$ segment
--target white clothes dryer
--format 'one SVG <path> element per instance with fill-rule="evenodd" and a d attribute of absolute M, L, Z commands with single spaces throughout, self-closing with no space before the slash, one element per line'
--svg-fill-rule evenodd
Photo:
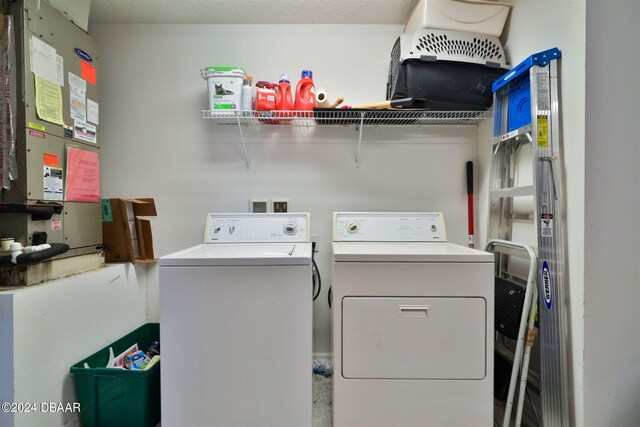
<path fill-rule="evenodd" d="M 161 417 L 163 426 L 312 426 L 312 260 L 308 213 L 288 213 L 284 214 L 208 214 L 204 234 L 204 243 L 160 258 Z"/>
<path fill-rule="evenodd" d="M 442 213 L 334 213 L 332 280 L 333 303 L 332 322 L 334 365 L 333 390 L 333 425 L 337 427 L 350 426 L 493 426 L 493 383 L 494 255 L 448 242 Z"/>

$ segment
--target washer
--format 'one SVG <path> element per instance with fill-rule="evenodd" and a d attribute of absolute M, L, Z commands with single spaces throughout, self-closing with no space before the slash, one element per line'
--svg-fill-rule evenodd
<path fill-rule="evenodd" d="M 204 243 L 160 258 L 161 390 L 162 426 L 312 426 L 312 270 L 309 213 L 268 214 L 212 214 L 207 215 L 204 237 Z"/>
<path fill-rule="evenodd" d="M 449 243 L 442 213 L 334 213 L 332 280 L 333 303 L 332 320 L 334 362 L 333 393 L 333 426 L 493 426 L 493 361 L 494 259 L 492 254 Z"/>

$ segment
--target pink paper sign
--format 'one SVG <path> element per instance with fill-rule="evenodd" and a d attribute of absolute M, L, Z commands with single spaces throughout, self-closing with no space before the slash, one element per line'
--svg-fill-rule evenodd
<path fill-rule="evenodd" d="M 100 169 L 99 156 L 96 152 L 72 148 L 68 148 L 67 154 L 66 193 L 66 201 L 87 202 L 100 202 Z"/>

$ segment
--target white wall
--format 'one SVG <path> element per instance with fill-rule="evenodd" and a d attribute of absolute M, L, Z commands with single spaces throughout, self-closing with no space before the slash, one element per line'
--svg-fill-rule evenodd
<path fill-rule="evenodd" d="M 219 125 L 200 117 L 207 104 L 206 82 L 198 75 L 201 68 L 212 65 L 241 65 L 257 80 L 276 80 L 281 72 L 289 72 L 294 86 L 301 69 L 313 69 L 316 85 L 326 88 L 330 98 L 344 96 L 348 105 L 384 100 L 391 46 L 403 28 L 399 26 L 334 26 L 316 25 L 303 26 L 109 25 L 95 25 L 90 29 L 100 48 L 101 128 L 104 197 L 155 197 L 159 215 L 152 223 L 156 253 L 160 256 L 200 242 L 206 212 L 247 212 L 249 197 L 290 197 L 290 210 L 311 212 L 313 234 L 320 235 L 319 267 L 323 276 L 323 292 L 314 305 L 314 352 L 330 352 L 330 314 L 325 297 L 329 285 L 332 211 L 394 211 L 431 210 L 444 211 L 451 242 L 467 243 L 465 162 L 477 157 L 476 128 L 365 128 L 360 169 L 355 166 L 358 133 L 354 127 L 282 128 L 244 128 L 252 167 L 246 168 L 237 126 Z M 150 268 L 149 318 L 157 319 L 157 268 Z"/>
<path fill-rule="evenodd" d="M 503 35 L 505 49 L 510 63 L 516 65 L 534 53 L 556 47 L 561 50 L 560 70 L 561 125 L 566 193 L 568 265 L 568 298 L 570 334 L 570 367 L 573 373 L 573 394 L 575 405 L 575 425 L 583 425 L 583 384 L 584 312 L 583 308 L 584 288 L 584 199 L 585 101 L 584 97 L 585 77 L 585 0 L 514 0 L 512 10 Z"/>
<path fill-rule="evenodd" d="M 38 285 L 0 292 L 0 399 L 4 402 L 35 402 L 39 411 L 35 413 L 10 413 L 0 412 L 0 425 L 33 427 L 40 426 L 79 426 L 78 413 L 40 412 L 40 404 L 49 402 L 66 404 L 75 401 L 75 388 L 69 370 L 72 365 L 145 323 L 146 285 L 143 280 L 138 280 L 138 272 L 133 265 L 119 264 Z"/>
<path fill-rule="evenodd" d="M 637 426 L 640 421 L 640 314 L 640 232 L 637 223 L 640 216 L 640 96 L 640 3 L 636 1 L 616 1 L 588 0 L 586 11 L 587 24 L 586 99 L 586 163 L 585 294 L 584 417 L 586 426 Z"/>

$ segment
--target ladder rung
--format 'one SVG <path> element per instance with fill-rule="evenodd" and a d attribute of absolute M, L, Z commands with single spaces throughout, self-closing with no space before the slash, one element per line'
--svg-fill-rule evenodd
<path fill-rule="evenodd" d="M 531 124 L 524 126 L 515 130 L 498 137 L 493 138 L 493 146 L 501 142 L 505 142 L 518 137 L 522 135 L 528 134 L 529 138 L 525 139 L 525 141 L 530 143 L 532 140 L 530 135 L 532 131 L 532 125 Z"/>
<path fill-rule="evenodd" d="M 534 196 L 534 185 L 529 185 L 531 186 L 514 187 L 499 189 L 491 190 L 490 193 L 492 197 L 503 198 L 507 197 L 511 197 Z"/>

